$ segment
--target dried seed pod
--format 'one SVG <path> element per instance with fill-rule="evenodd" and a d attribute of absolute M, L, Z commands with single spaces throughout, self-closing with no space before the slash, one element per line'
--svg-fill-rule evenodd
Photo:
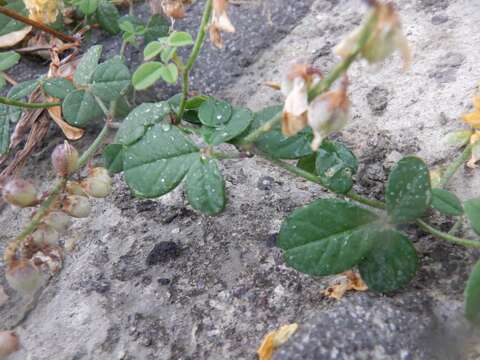
<path fill-rule="evenodd" d="M 104 198 L 110 194 L 112 188 L 111 181 L 107 181 L 103 178 L 97 177 L 89 177 L 82 181 L 82 187 L 88 195 L 98 198 Z"/>
<path fill-rule="evenodd" d="M 51 212 L 46 216 L 44 220 L 45 224 L 46 224 L 54 229 L 59 233 L 63 233 L 67 230 L 71 223 L 71 220 L 65 213 L 57 211 L 52 211 L 54 212 Z"/>
<path fill-rule="evenodd" d="M 65 197 L 63 202 L 63 206 L 62 210 L 73 217 L 78 218 L 84 218 L 88 217 L 91 211 L 91 207 L 88 198 L 83 196 L 75 195 L 69 195 Z"/>
<path fill-rule="evenodd" d="M 84 197 L 88 196 L 86 192 L 83 189 L 80 183 L 76 181 L 68 181 L 66 185 L 66 192 L 71 195 L 73 195 L 84 196 Z"/>
<path fill-rule="evenodd" d="M 14 332 L 10 331 L 0 331 L 0 359 L 6 359 L 7 357 L 20 349 L 20 345 L 18 337 Z"/>
<path fill-rule="evenodd" d="M 77 150 L 65 140 L 64 144 L 57 145 L 53 152 L 51 158 L 52 164 L 56 171 L 59 176 L 64 177 L 69 175 L 77 169 L 78 160 L 79 156 Z"/>
<path fill-rule="evenodd" d="M 17 291 L 25 295 L 32 295 L 44 284 L 45 280 L 45 276 L 32 265 L 29 261 L 25 260 L 17 260 L 12 262 L 5 272 L 6 279 L 10 286 Z"/>
<path fill-rule="evenodd" d="M 46 224 L 40 224 L 35 231 L 31 234 L 33 243 L 38 246 L 49 245 L 59 245 L 59 234 L 56 229 Z"/>
<path fill-rule="evenodd" d="M 3 197 L 5 201 L 13 205 L 21 207 L 28 207 L 36 205 L 38 202 L 37 190 L 32 184 L 22 179 L 13 179 L 6 184 L 3 189 Z"/>
<path fill-rule="evenodd" d="M 102 167 L 94 167 L 96 168 L 91 168 L 89 171 L 89 177 L 94 177 L 99 179 L 110 184 L 112 183 L 112 180 L 108 172 L 108 170 Z"/>

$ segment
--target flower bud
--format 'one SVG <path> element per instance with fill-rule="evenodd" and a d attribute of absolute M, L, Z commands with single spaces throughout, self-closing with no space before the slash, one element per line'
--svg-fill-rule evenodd
<path fill-rule="evenodd" d="M 44 218 L 44 223 L 49 226 L 56 230 L 60 234 L 65 232 L 71 224 L 71 220 L 65 213 L 57 211 L 53 211 L 55 212 L 51 212 Z"/>
<path fill-rule="evenodd" d="M 24 295 L 32 295 L 43 285 L 45 280 L 45 276 L 39 271 L 33 267 L 31 263 L 25 260 L 17 260 L 12 263 L 9 268 L 7 268 L 5 276 L 7 281 L 12 288 Z"/>
<path fill-rule="evenodd" d="M 37 192 L 34 186 L 30 183 L 24 180 L 20 179 L 13 179 L 6 184 L 3 189 L 3 197 L 5 201 L 13 205 L 21 207 L 28 207 L 36 205 L 38 203 Z"/>
<path fill-rule="evenodd" d="M 17 336 L 14 332 L 10 331 L 0 331 L 0 359 L 5 359 L 10 355 L 20 349 L 20 346 L 19 341 Z"/>
<path fill-rule="evenodd" d="M 49 245 L 55 245 L 55 246 L 59 244 L 59 234 L 56 229 L 46 224 L 40 224 L 37 229 L 31 234 L 33 243 L 38 246 Z"/>
<path fill-rule="evenodd" d="M 51 158 L 52 164 L 56 171 L 59 176 L 64 177 L 69 175 L 77 169 L 78 159 L 78 151 L 65 140 L 64 144 L 57 145 L 52 154 Z"/>
<path fill-rule="evenodd" d="M 91 207 L 88 198 L 83 196 L 75 195 L 68 195 L 64 200 L 62 210 L 73 217 L 78 218 L 84 218 L 88 217 L 91 211 Z"/>
<path fill-rule="evenodd" d="M 88 195 L 98 198 L 104 198 L 110 194 L 112 188 L 111 181 L 105 181 L 105 179 L 101 177 L 89 177 L 82 181 L 82 187 Z"/>
<path fill-rule="evenodd" d="M 77 195 L 86 197 L 87 195 L 85 191 L 83 189 L 80 183 L 76 181 L 68 181 L 66 185 L 66 192 L 71 195 Z"/>

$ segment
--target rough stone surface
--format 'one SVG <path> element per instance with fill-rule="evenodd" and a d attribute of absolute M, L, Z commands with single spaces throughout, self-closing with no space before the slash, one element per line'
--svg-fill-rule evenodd
<path fill-rule="evenodd" d="M 403 228 L 415 242 L 422 266 L 412 285 L 388 297 L 374 294 L 349 294 L 338 304 L 324 298 L 320 293 L 332 279 L 306 277 L 285 265 L 275 242 L 283 218 L 300 205 L 327 194 L 316 186 L 291 176 L 260 159 L 222 161 L 229 202 L 224 214 L 211 218 L 196 214 L 187 204 L 181 187 L 158 200 L 140 200 L 133 198 L 120 176 L 115 177 L 114 195 L 95 202 L 92 217 L 75 222 L 67 241 L 76 240 L 76 248 L 66 255 L 63 271 L 52 279 L 39 298 L 38 304 L 16 330 L 22 340 L 22 349 L 12 360 L 81 359 L 252 359 L 264 334 L 283 324 L 297 322 L 301 328 L 276 355 L 276 359 L 479 359 L 478 337 L 462 320 L 462 292 L 469 272 L 480 253 L 445 244 L 412 227 Z M 441 142 L 446 133 L 463 127 L 458 116 L 472 108 L 470 99 L 480 78 L 479 26 L 480 2 L 464 0 L 406 0 L 398 3 L 405 31 L 415 53 L 411 71 L 402 72 L 398 54 L 374 67 L 359 61 L 350 70 L 352 120 L 340 137 L 359 157 L 361 164 L 354 189 L 369 197 L 382 199 L 389 168 L 401 156 L 415 153 L 424 158 L 430 167 L 444 164 L 458 152 Z M 232 18 L 239 32 L 227 40 L 226 48 L 222 53 L 207 46 L 194 74 L 194 87 L 256 110 L 282 100 L 280 95 L 262 84 L 267 80 L 280 81 L 290 61 L 304 57 L 326 72 L 336 61 L 330 49 L 348 32 L 360 23 L 365 9 L 360 0 L 328 0 L 302 1 L 276 0 L 262 3 L 252 1 L 234 8 Z M 9 328 L 20 319 L 29 303 L 8 289 L 4 277 L 0 278 L 5 294 L 0 301 L 0 325 Z M 0 251 L 28 218 L 27 212 L 4 207 L 0 216 Z M 56 136 L 47 150 L 37 153 L 22 175 L 34 178 L 37 185 L 53 182 L 48 159 L 51 148 L 59 140 Z M 450 186 L 463 199 L 479 196 L 480 172 L 462 168 Z M 388 91 L 388 107 L 374 117 L 367 95 L 377 86 Z M 45 68 L 43 63 L 26 59 L 12 74 L 21 81 Z M 144 96 L 163 98 L 173 90 L 161 85 Z M 452 220 L 433 214 L 432 221 L 446 231 L 452 226 Z M 105 43 L 107 57 L 118 46 L 118 42 L 98 38 Z M 198 3 L 187 21 L 189 28 L 200 17 Z M 83 149 L 98 129 L 90 129 L 86 139 L 75 145 Z M 141 59 L 137 50 L 128 50 L 129 60 L 137 64 Z M 273 23 L 268 22 L 269 4 Z M 261 188 L 269 177 L 268 189 Z M 176 244 L 173 249 L 159 244 Z"/>

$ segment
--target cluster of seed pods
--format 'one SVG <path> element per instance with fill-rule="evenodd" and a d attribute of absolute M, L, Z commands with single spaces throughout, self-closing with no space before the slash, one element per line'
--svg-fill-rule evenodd
<path fill-rule="evenodd" d="M 85 218 L 90 215 L 91 209 L 89 197 L 103 198 L 109 195 L 112 187 L 112 180 L 106 169 L 101 167 L 90 167 L 88 171 L 88 176 L 78 181 L 71 180 L 64 182 L 59 195 L 49 205 L 45 215 L 33 231 L 21 241 L 19 248 L 15 248 L 15 252 L 7 264 L 6 279 L 12 288 L 26 296 L 32 295 L 44 284 L 48 277 L 58 272 L 62 266 L 64 249 L 61 245 L 61 239 L 67 232 L 73 218 Z M 41 206 L 48 194 L 40 196 L 34 185 L 24 179 L 13 178 L 3 188 L 3 197 L 5 201 L 16 207 L 24 208 Z M 66 142 L 57 146 L 52 153 L 52 164 L 58 176 L 66 180 L 77 170 L 79 158 L 77 150 L 71 145 Z"/>

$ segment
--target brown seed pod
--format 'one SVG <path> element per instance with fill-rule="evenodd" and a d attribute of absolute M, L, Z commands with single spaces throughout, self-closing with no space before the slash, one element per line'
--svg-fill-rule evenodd
<path fill-rule="evenodd" d="M 65 197 L 63 202 L 63 206 L 62 210 L 73 217 L 78 218 L 84 218 L 88 217 L 91 211 L 91 207 L 88 198 L 83 196 L 75 195 L 69 195 Z"/>
<path fill-rule="evenodd" d="M 36 205 L 38 202 L 37 190 L 32 184 L 22 179 L 12 179 L 4 186 L 3 191 L 3 197 L 5 201 L 13 205 L 21 207 L 28 207 Z"/>
<path fill-rule="evenodd" d="M 20 349 L 20 345 L 18 337 L 14 332 L 10 331 L 0 331 L 0 359 L 6 359 L 7 357 Z"/>
<path fill-rule="evenodd" d="M 65 140 L 64 144 L 57 145 L 52 153 L 51 160 L 53 166 L 57 172 L 58 176 L 65 177 L 69 175 L 77 169 L 78 160 L 79 156 L 77 150 Z"/>
<path fill-rule="evenodd" d="M 109 195 L 112 188 L 111 181 L 107 181 L 103 178 L 97 177 L 88 177 L 82 181 L 82 187 L 85 191 L 89 195 L 96 198 L 103 198 Z"/>

